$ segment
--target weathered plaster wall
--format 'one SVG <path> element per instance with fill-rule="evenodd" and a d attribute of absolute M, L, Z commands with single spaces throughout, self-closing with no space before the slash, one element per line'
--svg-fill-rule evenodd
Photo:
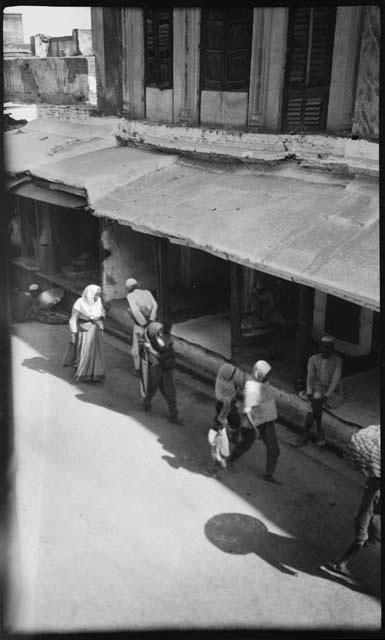
<path fill-rule="evenodd" d="M 48 56 L 52 57 L 71 56 L 75 55 L 74 51 L 72 35 L 69 36 L 53 37 L 50 38 L 48 50 Z"/>
<path fill-rule="evenodd" d="M 248 94 L 241 92 L 231 92 L 201 91 L 201 104 L 200 117 L 202 126 L 221 126 L 233 129 L 245 129 L 247 122 L 248 98 Z"/>
<path fill-rule="evenodd" d="M 73 29 L 72 34 L 73 45 L 74 55 L 90 56 L 93 54 L 92 41 L 92 34 L 91 29 Z"/>
<path fill-rule="evenodd" d="M 31 55 L 31 44 L 27 43 L 21 44 L 12 44 L 4 45 L 3 50 L 3 55 L 5 58 L 16 57 L 26 57 Z"/>
<path fill-rule="evenodd" d="M 42 34 L 37 34 L 30 37 L 31 46 L 31 50 L 32 56 L 41 57 L 47 57 L 50 39 L 50 37 L 46 35 Z"/>
<path fill-rule="evenodd" d="M 169 123 L 173 123 L 173 90 L 169 89 L 161 90 L 156 88 L 148 87 L 146 89 L 146 119 L 156 122 Z"/>
<path fill-rule="evenodd" d="M 3 13 L 3 44 L 22 44 L 24 40 L 23 32 L 22 13 Z"/>
<path fill-rule="evenodd" d="M 125 288 L 125 281 L 130 277 L 135 277 L 143 288 L 147 288 L 153 291 L 157 290 L 157 281 L 155 259 L 154 240 L 151 236 L 134 231 L 128 227 L 105 221 L 102 227 L 101 241 L 103 249 L 110 254 L 103 260 L 102 275 L 102 285 L 104 294 L 107 300 L 122 298 L 126 295 Z"/>
<path fill-rule="evenodd" d="M 42 58 L 33 57 L 25 59 L 21 58 L 4 59 L 4 101 L 27 103 L 69 104 L 90 103 L 96 91 L 95 70 L 93 57 Z"/>
<path fill-rule="evenodd" d="M 363 10 L 363 21 L 364 19 L 360 56 L 353 129 L 353 134 L 369 140 L 378 140 L 379 132 L 379 58 L 380 36 L 380 12 L 379 7 L 373 6 L 365 6 Z"/>

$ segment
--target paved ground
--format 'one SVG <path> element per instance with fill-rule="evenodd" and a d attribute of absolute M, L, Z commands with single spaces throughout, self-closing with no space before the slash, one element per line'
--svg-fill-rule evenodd
<path fill-rule="evenodd" d="M 60 365 L 68 338 L 67 328 L 33 324 L 17 326 L 13 340 L 15 419 L 15 523 L 11 550 L 12 594 L 9 621 L 16 631 L 217 627 L 379 629 L 380 615 L 378 554 L 367 550 L 352 566 L 352 573 L 361 585 L 320 574 L 316 566 L 342 550 L 350 539 L 353 513 L 361 496 L 360 478 L 332 453 L 318 450 L 312 445 L 298 451 L 287 444 L 295 437 L 282 426 L 278 426 L 282 452 L 277 475 L 285 482 L 281 488 L 263 482 L 264 449 L 260 441 L 239 464 L 240 472 L 213 479 L 204 474 L 208 464 L 206 435 L 212 416 L 212 403 L 204 386 L 178 373 L 180 402 L 187 425 L 182 427 L 169 424 L 162 398 L 155 402 L 152 416 L 143 415 L 138 399 L 137 381 L 131 374 L 132 366 L 126 345 L 106 336 L 108 378 L 103 385 L 74 385 L 71 372 Z"/>

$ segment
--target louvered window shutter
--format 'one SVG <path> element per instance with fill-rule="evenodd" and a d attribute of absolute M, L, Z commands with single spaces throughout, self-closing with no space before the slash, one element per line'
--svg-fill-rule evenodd
<path fill-rule="evenodd" d="M 172 51 L 173 43 L 172 38 L 173 34 L 172 25 L 172 10 L 147 10 L 145 13 L 145 48 L 146 70 L 146 86 L 162 89 L 172 88 L 173 80 L 173 60 Z"/>
<path fill-rule="evenodd" d="M 296 132 L 319 131 L 325 129 L 329 94 L 336 11 L 335 7 L 300 7 L 291 9 L 289 23 L 287 60 L 283 115 L 283 129 L 288 132 Z"/>
<path fill-rule="evenodd" d="M 201 86 L 202 90 L 223 91 L 248 91 L 249 85 L 252 24 L 252 9 L 241 9 L 236 11 L 205 9 L 202 16 L 201 53 Z"/>

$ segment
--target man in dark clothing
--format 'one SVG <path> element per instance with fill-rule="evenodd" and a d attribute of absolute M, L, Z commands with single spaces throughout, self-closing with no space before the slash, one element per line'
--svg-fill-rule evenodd
<path fill-rule="evenodd" d="M 175 355 L 173 347 L 173 340 L 171 334 L 171 322 L 163 324 L 156 322 L 150 322 L 146 330 L 143 338 L 139 342 L 140 372 L 142 394 L 144 410 L 149 413 L 151 409 L 151 402 L 158 389 L 164 397 L 170 412 L 170 421 L 176 424 L 183 424 L 183 420 L 179 417 L 176 400 L 176 389 L 173 375 L 173 371 L 175 364 Z"/>

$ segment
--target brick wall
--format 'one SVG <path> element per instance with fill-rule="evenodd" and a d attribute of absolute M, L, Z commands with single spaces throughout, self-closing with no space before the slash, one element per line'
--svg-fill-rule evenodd
<path fill-rule="evenodd" d="M 91 117 L 96 117 L 99 113 L 93 105 L 62 105 L 40 104 L 36 106 L 37 112 L 37 117 L 45 119 L 66 120 L 77 120 L 82 121 L 87 120 Z"/>

